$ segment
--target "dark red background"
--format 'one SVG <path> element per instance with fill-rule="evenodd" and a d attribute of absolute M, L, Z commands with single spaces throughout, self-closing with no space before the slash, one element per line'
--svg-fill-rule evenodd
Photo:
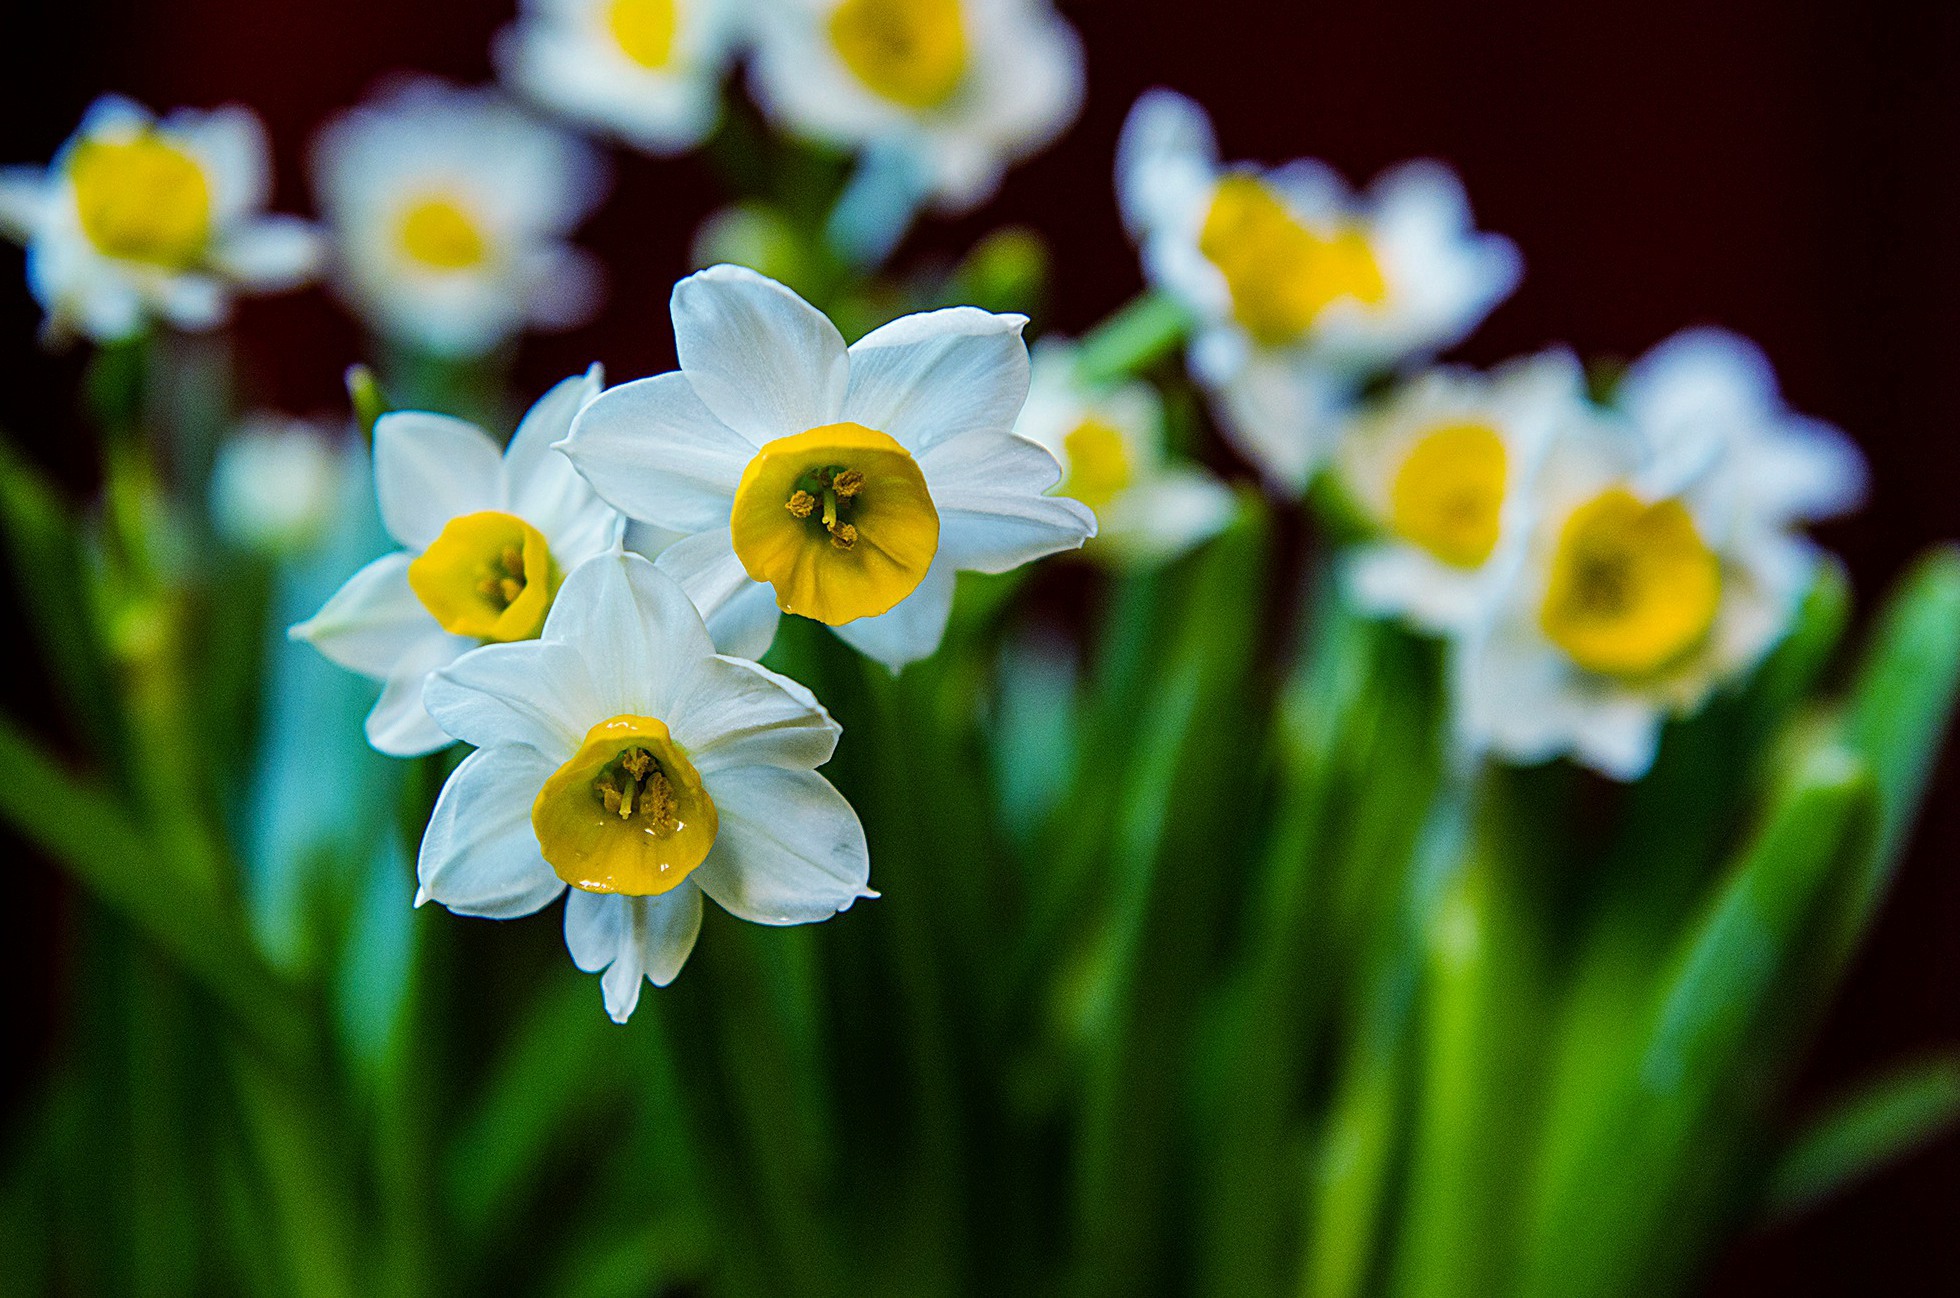
<path fill-rule="evenodd" d="M 1358 180 L 1405 156 L 1437 155 L 1462 171 L 1483 224 L 1516 238 L 1527 258 L 1525 285 L 1463 352 L 1480 363 L 1560 340 L 1588 354 L 1633 355 L 1684 324 L 1717 322 L 1756 337 L 1776 362 L 1794 404 L 1848 428 L 1870 454 L 1877 489 L 1866 513 L 1825 536 L 1851 562 L 1865 604 L 1922 546 L 1959 531 L 1960 389 L 1960 13 L 1945 5 L 1468 0 L 1307 6 L 1282 0 L 1087 0 L 1064 4 L 1089 49 L 1089 105 L 1059 147 L 1011 175 L 997 204 L 975 219 L 927 226 L 907 248 L 957 250 L 996 222 L 1035 224 L 1056 250 L 1049 327 L 1078 333 L 1132 295 L 1140 279 L 1112 206 L 1109 159 L 1124 110 L 1142 88 L 1169 83 L 1211 108 L 1230 157 L 1322 156 Z M 79 0 L 31 8 L 13 0 L 0 22 L 0 162 L 45 160 L 99 90 L 118 89 L 161 107 L 240 100 L 260 110 L 276 140 L 280 205 L 304 210 L 303 146 L 314 124 L 387 71 L 409 67 L 474 81 L 488 75 L 486 43 L 515 0 Z M 1804 1074 L 1798 1106 L 1878 1067 L 1960 1041 L 1960 772 L 1950 754 L 1892 901 Z M 1960 1139 L 1953 1138 L 1791 1228 L 1745 1240 L 1727 1255 L 1708 1291 L 1713 1295 L 1949 1295 L 1960 1290 Z M 698 220 L 726 199 L 704 164 L 620 156 L 615 195 L 584 235 L 614 274 L 609 306 L 592 327 L 527 347 L 521 373 L 532 391 L 597 356 L 617 378 L 671 366 L 665 298 Z M 78 360 L 39 353 L 16 254 L 0 252 L 0 423 L 57 471 L 86 483 L 94 457 L 71 416 Z M 255 399 L 301 412 L 332 409 L 357 336 L 320 294 L 250 304 L 240 320 Z M 24 885 L 0 917 L 0 1041 L 44 1042 L 50 1029 L 45 988 L 63 895 L 42 865 L 10 862 Z"/>

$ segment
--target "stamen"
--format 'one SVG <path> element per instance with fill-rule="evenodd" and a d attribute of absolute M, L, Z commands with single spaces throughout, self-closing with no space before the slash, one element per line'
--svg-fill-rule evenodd
<path fill-rule="evenodd" d="M 522 594 L 524 587 L 524 582 L 518 578 L 507 577 L 498 582 L 498 589 L 506 606 L 514 602 Z"/>
<path fill-rule="evenodd" d="M 815 510 L 817 502 L 815 497 L 808 491 L 797 489 L 787 502 L 786 507 L 791 515 L 799 519 L 808 519 Z"/>
<path fill-rule="evenodd" d="M 501 563 L 505 572 L 513 576 L 521 576 L 524 571 L 524 563 L 521 551 L 513 545 L 504 549 L 500 557 Z"/>
<path fill-rule="evenodd" d="M 840 499 L 848 500 L 856 496 L 863 488 L 865 481 L 864 473 L 855 469 L 847 469 L 835 476 L 831 487 Z"/>
<path fill-rule="evenodd" d="M 843 550 L 850 550 L 856 543 L 858 536 L 858 532 L 855 526 L 849 523 L 843 523 L 832 529 L 831 542 L 833 547 Z"/>

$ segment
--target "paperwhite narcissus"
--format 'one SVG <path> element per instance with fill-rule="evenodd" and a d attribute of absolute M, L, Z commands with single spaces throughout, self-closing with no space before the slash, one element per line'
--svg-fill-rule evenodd
<path fill-rule="evenodd" d="M 658 564 L 688 591 L 724 652 L 759 658 L 772 640 L 781 610 L 823 621 L 857 649 L 895 669 L 934 652 L 946 627 L 957 571 L 1003 572 L 1049 554 L 1079 547 L 1097 528 L 1083 504 L 1045 494 L 1061 477 L 1053 455 L 1011 431 L 1029 390 L 1024 318 L 961 307 L 907 316 L 878 328 L 848 348 L 828 318 L 783 285 L 740 267 L 716 266 L 680 281 L 671 300 L 680 370 L 610 388 L 582 411 L 563 449 L 601 495 L 629 517 L 688 535 L 660 552 Z"/>
<path fill-rule="evenodd" d="M 1434 162 L 1410 162 L 1385 173 L 1360 197 L 1323 163 L 1299 160 L 1279 167 L 1223 166 L 1204 110 L 1180 95 L 1154 90 L 1137 101 L 1117 148 L 1117 183 L 1122 210 L 1153 286 L 1179 300 L 1198 321 L 1190 346 L 1192 370 L 1214 395 L 1224 431 L 1276 486 L 1297 492 L 1320 466 L 1355 382 L 1366 373 L 1427 356 L 1459 341 L 1515 287 L 1522 266 L 1509 240 L 1476 231 L 1460 183 L 1448 169 Z"/>
<path fill-rule="evenodd" d="M 967 211 L 992 196 L 1006 167 L 1052 142 L 1078 114 L 1083 92 L 1082 52 L 1075 34 L 1045 0 L 759 0 L 755 9 L 757 49 L 751 76 L 756 99 L 772 118 L 803 134 L 844 147 L 889 151 L 919 172 L 925 191 L 944 211 Z"/>
<path fill-rule="evenodd" d="M 423 686 L 432 673 L 478 645 L 537 637 L 561 583 L 583 562 L 616 546 L 624 520 L 593 493 L 553 445 L 564 437 L 578 411 L 603 385 L 596 365 L 586 375 L 561 381 L 530 409 L 504 453 L 486 432 L 461 420 L 425 412 L 385 414 L 374 426 L 374 466 L 382 523 L 403 549 L 376 560 L 355 574 L 314 617 L 290 630 L 337 664 L 386 684 L 365 725 L 370 743 L 391 756 L 412 756 L 436 750 L 450 741 L 423 708 Z"/>
<path fill-rule="evenodd" d="M 734 0 L 523 0 L 518 21 L 499 35 L 495 50 L 504 79 L 533 102 L 653 154 L 674 154 L 695 146 L 713 126 L 719 111 L 719 79 L 733 56 L 738 14 Z"/>
<path fill-rule="evenodd" d="M 1748 672 L 1785 633 L 1816 571 L 1817 551 L 1789 525 L 1847 497 L 1822 491 L 1818 466 L 1831 458 L 1860 481 L 1853 450 L 1813 426 L 1795 436 L 1758 369 L 1751 384 L 1707 383 L 1710 373 L 1741 374 L 1690 350 L 1644 362 L 1622 412 L 1602 415 L 1586 427 L 1567 427 L 1551 444 L 1535 486 L 1535 522 L 1491 615 L 1458 643 L 1454 667 L 1459 727 L 1469 747 L 1529 763 L 1565 753 L 1617 779 L 1638 779 L 1651 765 L 1664 718 L 1693 711 L 1714 690 Z M 1738 410 L 1752 410 L 1764 423 L 1734 422 Z M 1746 401 L 1712 400 L 1711 393 L 1750 394 Z"/>
<path fill-rule="evenodd" d="M 1082 502 L 1096 514 L 1097 535 L 1084 552 L 1120 563 L 1147 563 L 1175 557 L 1216 534 L 1229 520 L 1234 505 L 1231 490 L 1199 465 L 1170 461 L 1166 454 L 1163 404 L 1150 384 L 1136 380 L 1102 388 L 1085 384 L 1077 375 L 1077 346 L 1059 339 L 1045 339 L 1032 348 L 1030 393 L 1014 432 L 1047 448 L 1064 467 L 1059 493 Z"/>
<path fill-rule="evenodd" d="M 1346 492 L 1376 529 L 1376 536 L 1343 557 L 1345 579 L 1357 603 L 1369 612 L 1399 616 L 1428 631 L 1449 632 L 1470 626 L 1493 592 L 1493 578 L 1505 568 L 1501 549 L 1523 536 L 1529 526 L 1535 475 L 1546 447 L 1565 426 L 1590 420 L 1582 368 L 1569 353 L 1553 352 L 1510 363 L 1488 375 L 1457 369 L 1437 369 L 1423 373 L 1353 420 L 1339 441 L 1337 466 Z"/>
<path fill-rule="evenodd" d="M 675 977 L 692 948 L 701 921 L 703 892 L 743 920 L 774 925 L 822 921 L 868 895 L 868 851 L 861 825 L 847 801 L 814 770 L 831 757 L 840 729 L 806 689 L 751 662 L 715 655 L 704 625 L 682 590 L 639 555 L 614 554 L 592 560 L 567 579 L 537 641 L 476 649 L 436 674 L 426 691 L 429 710 L 452 735 L 478 748 L 449 777 L 431 817 L 420 852 L 418 904 L 431 899 L 460 914 L 508 918 L 534 913 L 568 891 L 564 932 L 574 963 L 600 973 L 607 1012 L 624 1023 L 637 1003 L 642 979 L 664 986 Z"/>
<path fill-rule="evenodd" d="M 331 231 L 334 287 L 376 330 L 396 342 L 443 355 L 471 357 L 489 351 L 527 327 L 560 328 L 580 323 L 597 304 L 601 284 L 597 264 L 565 239 L 603 196 L 607 179 L 602 160 L 584 141 L 532 118 L 491 89 L 457 89 L 436 80 L 407 81 L 328 122 L 315 144 L 314 179 L 318 203 Z"/>
<path fill-rule="evenodd" d="M 180 110 L 161 120 L 128 100 L 110 95 L 97 100 L 50 166 L 0 169 L 0 233 L 27 246 L 30 290 L 47 313 L 47 330 L 57 338 L 75 331 L 102 342 L 130 338 L 154 318 L 188 330 L 219 325 L 228 315 L 230 290 L 269 291 L 292 287 L 311 277 L 320 261 L 319 239 L 312 227 L 297 218 L 264 214 L 270 183 L 266 141 L 257 117 L 245 107 L 231 106 L 207 112 Z"/>

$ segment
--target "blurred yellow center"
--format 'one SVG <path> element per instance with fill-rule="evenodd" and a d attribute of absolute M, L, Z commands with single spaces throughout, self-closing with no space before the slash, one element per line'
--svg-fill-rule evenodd
<path fill-rule="evenodd" d="M 1069 471 L 1059 493 L 1078 500 L 1099 514 L 1133 481 L 1134 472 L 1126 442 L 1119 428 L 1091 415 L 1064 436 L 1064 449 Z"/>
<path fill-rule="evenodd" d="M 670 891 L 704 860 L 718 835 L 718 813 L 696 770 L 661 720 L 622 714 L 591 727 L 577 752 L 547 779 L 533 803 L 532 824 L 543 857 L 565 883 L 589 892 L 652 895 Z"/>
<path fill-rule="evenodd" d="M 492 641 L 517 641 L 538 636 L 562 577 L 541 533 L 525 520 L 501 511 L 486 511 L 452 518 L 434 542 L 409 565 L 407 576 L 411 589 L 447 632 Z"/>
<path fill-rule="evenodd" d="M 1348 298 L 1372 307 L 1385 301 L 1388 287 L 1364 232 L 1350 225 L 1325 234 L 1299 222 L 1269 185 L 1250 175 L 1234 174 L 1219 181 L 1199 235 L 1199 250 L 1219 269 L 1229 287 L 1235 319 L 1262 345 L 1277 346 L 1297 341 L 1332 303 Z"/>
<path fill-rule="evenodd" d="M 1390 491 L 1390 523 L 1396 533 L 1449 565 L 1469 569 L 1483 565 L 1497 544 L 1507 479 L 1507 457 L 1504 442 L 1496 430 L 1483 424 L 1465 423 L 1439 426 L 1418 439 L 1396 472 Z"/>
<path fill-rule="evenodd" d="M 68 170 L 80 226 L 90 241 L 105 255 L 182 271 L 202 258 L 212 233 L 212 207 L 209 181 L 201 165 L 187 150 L 157 132 L 146 132 L 130 139 L 115 141 L 82 140 L 69 155 Z"/>
<path fill-rule="evenodd" d="M 910 453 L 890 436 L 854 423 L 838 423 L 769 442 L 749 463 L 738 486 L 731 515 L 732 546 L 752 579 L 772 584 L 781 610 L 835 625 L 887 612 L 918 587 L 938 549 L 939 518 L 921 472 Z"/>
<path fill-rule="evenodd" d="M 1581 667 L 1606 675 L 1637 679 L 1663 669 L 1702 642 L 1713 624 L 1721 594 L 1720 562 L 1701 536 L 1690 514 L 1677 500 L 1647 504 L 1623 488 L 1612 488 L 1575 510 L 1565 522 L 1558 539 L 1540 619 L 1546 635 Z"/>
<path fill-rule="evenodd" d="M 648 70 L 658 70 L 667 66 L 672 57 L 678 20 L 676 0 L 612 0 L 606 10 L 607 26 L 622 53 L 631 61 Z"/>
<path fill-rule="evenodd" d="M 431 269 L 442 271 L 466 270 L 481 265 L 488 257 L 488 241 L 479 223 L 463 204 L 448 195 L 430 195 L 411 202 L 401 213 L 397 234 L 400 248 L 407 257 Z"/>
<path fill-rule="evenodd" d="M 955 93 L 964 75 L 969 56 L 960 0 L 843 0 L 829 18 L 829 38 L 846 67 L 875 94 L 906 107 L 921 110 L 939 107 Z"/>

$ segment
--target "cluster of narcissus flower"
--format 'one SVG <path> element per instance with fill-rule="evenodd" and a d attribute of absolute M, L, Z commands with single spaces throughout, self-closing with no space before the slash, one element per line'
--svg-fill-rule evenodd
<path fill-rule="evenodd" d="M 1084 544 L 1096 518 L 1077 501 L 1051 494 L 1062 468 L 1045 449 L 1013 432 L 1030 385 L 1022 318 L 962 308 L 899 318 L 847 348 L 829 319 L 787 289 L 750 271 L 722 265 L 680 282 L 672 309 L 681 370 L 603 390 L 598 369 L 557 384 L 525 417 L 505 453 L 475 426 L 432 413 L 390 412 L 374 425 L 375 482 L 384 524 L 403 549 L 372 562 L 294 633 L 340 664 L 386 683 L 367 725 L 375 747 L 405 757 L 461 741 L 476 746 L 445 785 L 422 844 L 419 895 L 463 914 L 529 915 L 567 891 L 566 941 L 577 964 L 604 975 L 607 1011 L 623 1021 L 646 980 L 671 981 L 693 945 L 704 892 L 737 916 L 772 925 L 822 920 L 869 894 L 866 841 L 852 808 L 814 770 L 829 758 L 840 731 L 808 690 L 759 666 L 783 611 L 825 622 L 854 647 L 894 668 L 935 651 L 945 626 L 957 570 L 997 572 Z M 655 561 L 624 548 L 628 517 L 665 541 Z"/>
<path fill-rule="evenodd" d="M 325 269 L 337 293 L 391 344 L 450 357 L 482 356 L 529 328 L 564 328 L 586 320 L 601 296 L 598 265 L 566 239 L 605 195 L 605 159 L 582 139 L 533 115 L 494 88 L 459 88 L 425 77 L 386 83 L 371 101 L 330 120 L 315 144 L 312 172 L 321 225 L 263 214 L 270 177 L 262 129 L 251 110 L 181 111 L 159 121 L 120 97 L 99 100 L 49 167 L 0 169 L 0 234 L 29 246 L 29 280 L 55 338 L 76 332 L 101 342 L 133 337 L 154 321 L 195 330 L 223 320 L 231 291 L 291 288 Z M 657 155 L 696 147 L 719 121 L 725 73 L 750 51 L 754 98 L 777 125 L 802 138 L 863 153 L 865 175 L 893 194 L 876 208 L 905 220 L 918 204 L 965 212 L 992 195 L 1006 167 L 1050 143 L 1077 115 L 1084 81 L 1076 36 L 1044 0 L 523 0 L 519 16 L 495 41 L 496 62 L 513 93 L 545 112 Z"/>
<path fill-rule="evenodd" d="M 1720 685 L 1741 678 L 1785 632 L 1813 578 L 1818 554 L 1797 528 L 1855 507 L 1865 480 L 1857 451 L 1835 430 L 1786 410 L 1766 359 L 1747 341 L 1709 329 L 1680 334 L 1634 365 L 1607 406 L 1594 403 L 1577 360 L 1556 351 L 1484 373 L 1431 368 L 1364 400 L 1364 384 L 1419 363 L 1462 338 L 1519 280 L 1519 258 L 1506 240 L 1475 232 L 1458 183 L 1436 164 L 1411 163 L 1388 173 L 1360 200 L 1319 163 L 1222 167 L 1203 111 L 1179 96 L 1156 91 L 1134 108 L 1118 153 L 1118 191 L 1151 279 L 1191 316 L 1190 369 L 1211 395 L 1220 427 L 1275 486 L 1300 491 L 1330 459 L 1343 494 L 1372 534 L 1344 557 L 1345 583 L 1359 606 L 1449 638 L 1456 728 L 1465 751 L 1532 763 L 1563 754 L 1623 780 L 1648 770 L 1664 719 L 1695 709 Z"/>

